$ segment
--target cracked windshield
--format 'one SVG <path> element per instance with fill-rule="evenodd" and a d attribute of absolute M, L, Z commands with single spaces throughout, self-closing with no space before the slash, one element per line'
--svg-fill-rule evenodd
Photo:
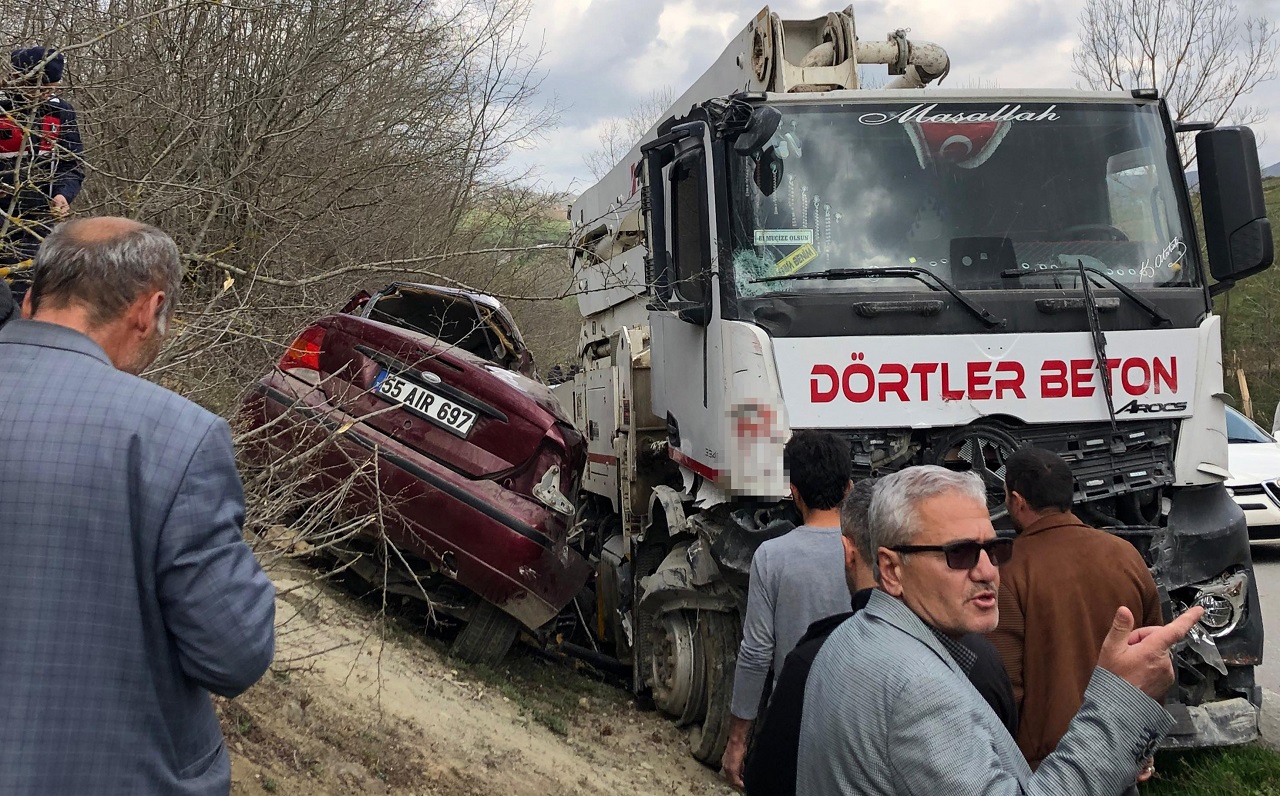
<path fill-rule="evenodd" d="M 1165 130 L 1154 106 L 1050 103 L 988 104 L 957 101 L 948 103 L 850 104 L 834 107 L 781 106 L 783 121 L 769 143 L 751 156 L 734 155 L 731 231 L 736 284 L 741 294 L 825 289 L 820 273 L 833 269 L 912 268 L 927 270 L 963 289 L 1077 288 L 1080 262 L 1134 288 L 1198 285 L 1198 268 L 1184 208 L 1179 206 Z M 909 289 L 919 285 L 913 278 L 881 277 L 858 280 L 858 289 Z"/>

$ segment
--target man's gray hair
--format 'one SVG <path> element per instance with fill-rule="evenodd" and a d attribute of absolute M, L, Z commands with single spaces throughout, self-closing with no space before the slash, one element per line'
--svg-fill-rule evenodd
<path fill-rule="evenodd" d="M 874 566 L 875 552 L 870 533 L 868 515 L 877 480 L 873 478 L 864 478 L 854 484 L 841 505 L 840 524 L 842 534 L 853 543 L 858 555 L 866 566 Z"/>
<path fill-rule="evenodd" d="M 183 270 L 177 246 L 167 234 L 153 226 L 142 225 L 111 235 L 84 235 L 82 226 L 95 219 L 78 219 L 57 226 L 42 242 L 32 268 L 31 302 L 33 312 L 42 304 L 59 307 L 78 303 L 88 309 L 90 325 L 100 326 L 119 318 L 129 306 L 148 290 L 162 290 L 166 297 L 160 312 L 160 323 L 166 323 L 179 297 Z"/>
<path fill-rule="evenodd" d="M 869 522 L 872 550 L 910 544 L 923 530 L 918 519 L 918 505 L 925 500 L 955 491 L 985 506 L 987 502 L 986 489 L 980 476 L 970 471 L 959 472 L 935 465 L 911 466 L 878 480 L 870 507 Z M 876 583 L 882 582 L 877 556 L 873 551 L 871 560 Z"/>

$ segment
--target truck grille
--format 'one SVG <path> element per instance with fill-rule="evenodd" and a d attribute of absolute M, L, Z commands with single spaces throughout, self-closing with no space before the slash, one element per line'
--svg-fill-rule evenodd
<path fill-rule="evenodd" d="M 994 507 L 1003 502 L 1004 462 L 1015 449 L 1028 444 L 1055 452 L 1070 465 L 1077 485 L 1076 502 L 1091 502 L 1113 496 L 1172 484 L 1176 429 L 1175 421 L 1157 420 L 1118 423 L 1116 431 L 1107 423 L 1048 425 L 1018 425 L 988 419 L 960 428 L 920 430 L 906 429 L 853 430 L 844 432 L 852 447 L 854 477 L 886 474 L 914 464 L 932 464 L 980 471 L 988 487 L 989 503 Z"/>
<path fill-rule="evenodd" d="M 1173 421 L 1144 421 L 1118 424 L 1118 431 L 1113 431 L 1109 424 L 1045 427 L 1029 425 L 1013 432 L 1024 443 L 1050 450 L 1062 456 L 1072 469 L 1078 491 L 1076 500 L 1086 502 L 1173 483 L 1173 463 L 1176 434 Z"/>

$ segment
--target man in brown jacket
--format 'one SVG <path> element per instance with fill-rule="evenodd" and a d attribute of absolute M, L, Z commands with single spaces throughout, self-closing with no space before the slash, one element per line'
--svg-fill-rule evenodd
<path fill-rule="evenodd" d="M 1085 691 L 1118 606 L 1130 608 L 1138 627 L 1164 624 L 1157 587 L 1141 555 L 1129 542 L 1083 524 L 1071 511 L 1074 492 L 1072 473 L 1066 463 L 1051 451 L 1025 446 L 1007 459 L 1005 480 L 1006 504 L 1018 534 L 1013 559 L 1002 567 L 998 627 L 990 636 L 1009 674 L 1021 720 L 1017 742 L 1033 771 L 1054 750 L 1082 704 Z"/>

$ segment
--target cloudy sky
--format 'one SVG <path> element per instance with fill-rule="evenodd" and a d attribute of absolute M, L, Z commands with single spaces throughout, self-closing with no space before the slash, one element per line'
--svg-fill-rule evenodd
<path fill-rule="evenodd" d="M 577 192 L 594 182 L 582 156 L 598 147 L 600 127 L 611 117 L 621 117 L 652 92 L 668 86 L 677 97 L 702 73 L 763 5 L 766 0 L 534 0 L 525 40 L 545 43 L 543 95 L 553 97 L 562 110 L 559 126 L 515 156 L 513 166 L 533 169 L 546 187 Z M 1001 88 L 1077 87 L 1079 80 L 1071 71 L 1071 51 L 1079 40 L 1077 19 L 1084 0 L 864 0 L 855 3 L 857 31 L 862 40 L 881 40 L 893 28 L 910 28 L 910 38 L 934 41 L 947 49 L 953 65 L 945 87 L 962 87 L 973 81 L 995 81 Z M 1261 153 L 1263 167 L 1280 160 L 1280 79 L 1265 83 L 1246 101 L 1271 110 L 1268 122 L 1254 129 L 1266 138 Z M 810 19 L 847 6 L 850 0 L 776 0 L 769 7 L 785 18 Z M 1277 13 L 1277 0 L 1236 0 L 1243 14 Z"/>

